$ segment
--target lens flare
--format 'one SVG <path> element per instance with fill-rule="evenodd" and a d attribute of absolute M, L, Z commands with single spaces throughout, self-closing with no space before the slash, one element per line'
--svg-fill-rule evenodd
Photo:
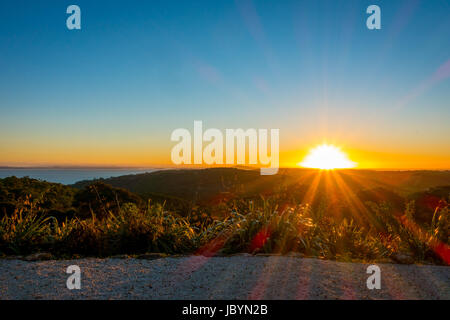
<path fill-rule="evenodd" d="M 299 166 L 310 168 L 325 169 L 335 169 L 352 168 L 356 166 L 356 163 L 350 160 L 347 155 L 343 152 L 338 147 L 331 145 L 323 144 L 312 149 L 302 162 L 298 163 Z"/>

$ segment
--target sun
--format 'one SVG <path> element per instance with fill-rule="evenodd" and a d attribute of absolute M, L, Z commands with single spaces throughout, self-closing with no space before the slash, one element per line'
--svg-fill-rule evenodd
<path fill-rule="evenodd" d="M 309 168 L 326 169 L 334 169 L 351 168 L 356 166 L 356 163 L 350 160 L 346 154 L 340 150 L 340 148 L 335 146 L 326 144 L 322 144 L 312 149 L 302 162 L 297 165 Z"/>

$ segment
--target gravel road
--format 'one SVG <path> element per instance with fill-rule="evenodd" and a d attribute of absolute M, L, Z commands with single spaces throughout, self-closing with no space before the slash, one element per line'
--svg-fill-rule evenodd
<path fill-rule="evenodd" d="M 349 263 L 285 256 L 242 256 L 220 257 L 186 256 L 184 257 L 171 257 L 154 260 L 128 259 L 99 259 L 55 260 L 35 262 L 27 262 L 19 260 L 0 260 L 0 299 L 450 299 L 450 266 L 377 264 L 381 270 L 381 290 L 368 290 L 365 282 L 370 275 L 366 273 L 368 264 Z M 78 265 L 81 269 L 81 290 L 69 290 L 66 286 L 67 275 L 66 268 L 70 265 Z"/>

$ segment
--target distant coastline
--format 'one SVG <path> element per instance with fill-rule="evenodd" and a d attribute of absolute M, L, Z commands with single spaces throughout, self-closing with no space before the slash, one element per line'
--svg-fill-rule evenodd
<path fill-rule="evenodd" d="M 104 179 L 125 175 L 158 171 L 164 168 L 135 168 L 113 167 L 0 167 L 0 178 L 4 178 L 12 176 L 15 176 L 19 178 L 26 177 L 42 180 L 50 182 L 66 184 L 66 185 L 73 184 L 79 181 L 103 178 Z"/>
<path fill-rule="evenodd" d="M 26 177 L 69 185 L 85 180 L 102 179 L 106 179 L 126 175 L 148 173 L 163 170 L 189 170 L 213 168 L 215 167 L 202 167 L 198 166 L 188 167 L 183 166 L 178 168 L 158 166 L 152 167 L 131 167 L 109 166 L 16 166 L 0 166 L 0 179 L 15 176 L 19 178 Z M 342 169 L 340 170 L 359 171 L 394 172 L 446 172 L 450 171 L 449 169 L 398 169 L 376 168 L 372 169 L 364 168 L 354 168 L 350 169 Z M 280 169 L 279 174 L 283 174 L 284 170 L 314 170 L 316 169 L 302 168 L 299 167 L 295 168 L 286 167 Z M 244 169 L 251 170 L 256 168 L 238 166 L 237 169 Z"/>
<path fill-rule="evenodd" d="M 0 166 L 0 170 L 13 169 L 11 170 L 18 169 L 18 170 L 25 169 L 35 169 L 37 170 L 42 169 L 46 169 L 50 170 L 54 169 L 69 170 L 148 170 L 146 169 L 152 170 L 156 170 L 167 169 L 163 166 L 154 166 L 150 167 L 138 166 L 140 167 L 134 166 L 81 166 L 83 165 L 77 166 L 73 165 L 69 166 L 60 165 L 44 166 L 33 165 L 31 166 L 27 166 L 21 165 L 23 166 Z"/>

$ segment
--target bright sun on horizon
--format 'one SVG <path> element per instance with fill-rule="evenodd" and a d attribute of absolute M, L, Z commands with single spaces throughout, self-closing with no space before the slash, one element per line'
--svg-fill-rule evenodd
<path fill-rule="evenodd" d="M 356 163 L 352 161 L 348 158 L 347 154 L 340 150 L 340 148 L 335 146 L 326 144 L 322 144 L 310 150 L 309 154 L 306 156 L 302 162 L 298 163 L 299 166 L 310 168 L 325 169 L 337 169 L 352 168 L 356 166 Z"/>

